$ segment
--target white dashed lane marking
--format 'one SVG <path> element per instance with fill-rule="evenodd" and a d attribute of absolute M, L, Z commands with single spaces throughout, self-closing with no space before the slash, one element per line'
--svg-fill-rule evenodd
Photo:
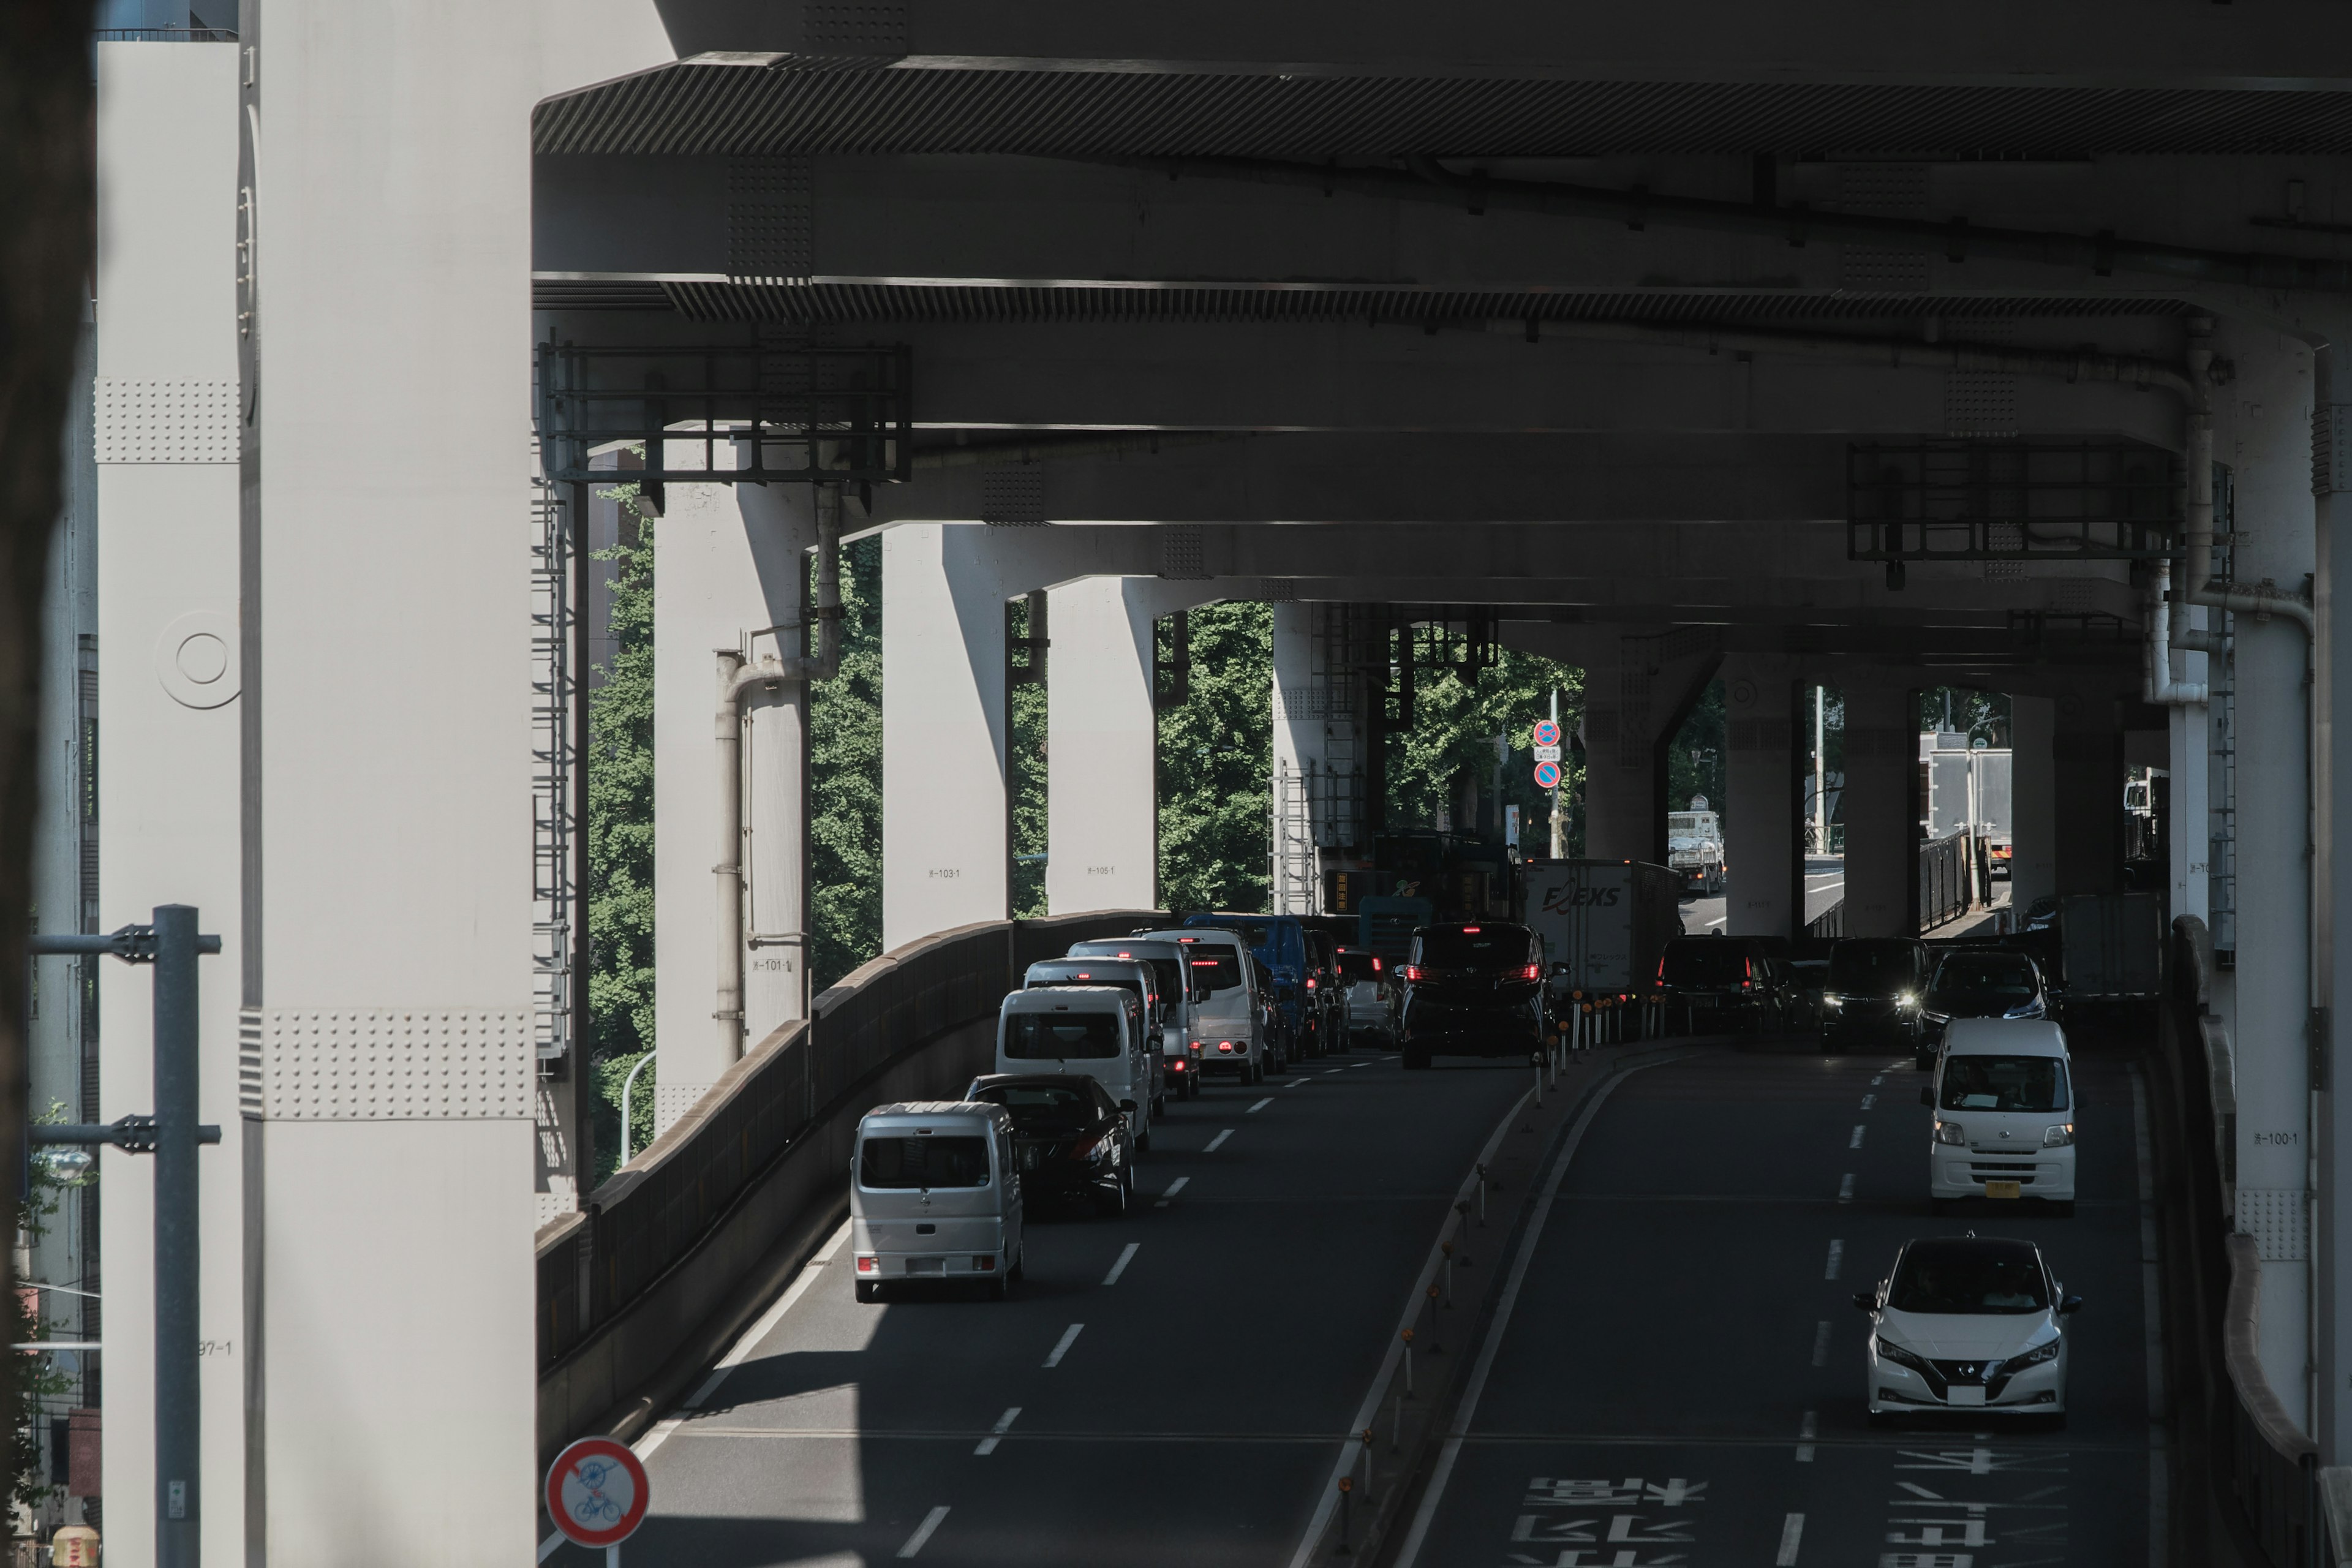
<path fill-rule="evenodd" d="M 949 1514 L 949 1506 L 941 1505 L 932 1509 L 896 1554 L 898 1559 L 909 1559 L 915 1557 Z"/>
<path fill-rule="evenodd" d="M 1830 1321 L 1819 1321 L 1817 1326 L 1812 1352 L 1811 1366 L 1819 1368 L 1825 1366 L 1831 1339 L 1832 1324 Z"/>
<path fill-rule="evenodd" d="M 1074 1323 L 1068 1327 L 1043 1363 L 1044 1367 L 1048 1369 L 1057 1367 L 1081 1333 L 1085 1325 L 1081 1323 Z"/>
<path fill-rule="evenodd" d="M 1838 1202 L 1847 1203 L 1852 1201 L 1854 1194 L 1855 1175 L 1852 1173 L 1847 1173 L 1843 1176 L 1838 1194 Z"/>
<path fill-rule="evenodd" d="M 1870 1111 L 1874 1107 L 1875 1094 L 1864 1096 L 1859 1107 L 1864 1111 Z"/>
<path fill-rule="evenodd" d="M 1801 1421 L 1799 1436 L 1800 1441 L 1795 1452 L 1795 1462 L 1812 1463 L 1815 1458 L 1815 1444 L 1818 1429 L 1817 1412 L 1809 1410 L 1804 1412 Z"/>
<path fill-rule="evenodd" d="M 1795 1568 L 1799 1562 L 1799 1552 L 1805 1516 L 1801 1513 L 1790 1513 L 1785 1518 L 1778 1553 L 1775 1559 L 1775 1568 Z"/>
<path fill-rule="evenodd" d="M 1126 1245 L 1103 1280 L 1105 1286 L 1115 1285 L 1139 1250 L 1139 1243 L 1130 1242 Z"/>
<path fill-rule="evenodd" d="M 1168 1206 L 1170 1201 L 1189 1183 L 1189 1177 L 1180 1177 L 1174 1180 L 1156 1202 L 1154 1206 Z"/>
<path fill-rule="evenodd" d="M 1228 1129 L 1219 1131 L 1208 1143 L 1202 1152 L 1214 1152 L 1225 1142 L 1234 1133 L 1234 1130 Z"/>
<path fill-rule="evenodd" d="M 1008 1431 L 1021 1413 L 1022 1406 L 1013 1406 L 1008 1408 L 992 1428 L 992 1435 L 980 1442 L 974 1451 L 976 1457 L 983 1457 L 992 1454 L 998 1447 L 1002 1436 Z"/>
<path fill-rule="evenodd" d="M 1856 1150 L 1862 1147 L 1865 1129 L 1864 1125 L 1857 1124 L 1853 1129 L 1850 1139 L 1849 1145 L 1849 1150 Z"/>
<path fill-rule="evenodd" d="M 1244 1114 L 1253 1114 L 1274 1103 L 1273 1098 L 1269 1096 L 1259 1100 L 1248 1108 Z"/>
<path fill-rule="evenodd" d="M 1833 1239 L 1829 1242 L 1824 1279 L 1833 1281 L 1838 1279 L 1842 1264 L 1843 1245 L 1842 1239 Z"/>

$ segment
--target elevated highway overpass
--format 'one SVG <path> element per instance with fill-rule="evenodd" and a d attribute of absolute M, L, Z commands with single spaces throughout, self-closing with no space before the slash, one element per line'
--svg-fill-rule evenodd
<path fill-rule="evenodd" d="M 2313 1471 L 2352 1464 L 2336 943 L 2340 605 L 2352 39 L 2322 0 L 1883 14 L 1821 0 L 1602 16 L 1534 5 L 1096 8 L 647 0 L 282 15 L 262 2 L 234 30 L 99 44 L 101 226 L 91 374 L 94 718 L 107 735 L 94 920 L 192 902 L 226 944 L 205 998 L 205 1197 L 203 1542 L 216 1561 L 511 1563 L 544 1537 L 533 1481 L 551 1442 L 604 1425 L 649 1446 L 660 1504 L 632 1561 L 1300 1560 L 1332 1550 L 1334 1468 L 1486 1141 L 1526 1166 L 1469 1250 L 1444 1359 L 1489 1357 L 1478 1401 L 1429 1399 L 1370 1481 L 1384 1553 L 1830 1563 L 1992 1509 L 2061 1562 L 2305 1560 Z M 1958 684 L 2007 694 L 2014 719 L 2016 900 L 2120 886 L 2119 773 L 2127 761 L 2169 776 L 2164 895 L 2194 978 L 2163 1034 L 2090 1057 L 2093 1199 L 2049 1234 L 2085 1298 L 2084 1405 L 2063 1435 L 1887 1436 L 1857 1427 L 1853 1283 L 1911 1229 L 1924 1116 L 1885 1063 L 1723 1044 L 1578 1067 L 1532 1121 L 1528 1073 L 1464 1069 L 1403 1084 L 1369 1056 L 1178 1109 L 1150 1169 L 1164 1200 L 1118 1222 L 1040 1226 L 1037 1282 L 1016 1302 L 855 1306 L 824 1246 L 831 1189 L 751 1215 L 768 1165 L 712 1151 L 725 1107 L 776 1161 L 834 1100 L 744 1088 L 825 1031 L 807 971 L 806 677 L 822 666 L 839 542 L 878 531 L 883 566 L 883 945 L 899 955 L 1009 928 L 1009 603 L 1047 624 L 1052 914 L 1158 909 L 1156 705 L 1165 618 L 1223 600 L 1272 602 L 1276 766 L 1328 779 L 1364 765 L 1401 628 L 1475 615 L 1497 644 L 1580 667 L 1587 847 L 1646 858 L 1663 836 L 1663 745 L 1711 679 L 1726 688 L 1730 933 L 1789 936 L 1818 910 L 1797 824 L 1798 691 L 1843 696 L 1846 929 L 1898 935 L 1916 925 L 1916 689 Z M 592 476 L 630 445 L 656 531 L 659 1146 L 596 1190 L 582 808 Z M 149 1561 L 144 1191 L 118 1178 L 106 1197 L 108 1551 Z M 609 1280 L 631 1270 L 666 1325 L 571 1381 Z M 948 1011 L 858 1026 L 874 1072 L 992 1005 L 977 960 Z M 630 1233 L 638 1256 L 588 1246 L 688 1151 L 714 1184 Z M 136 1108 L 147 1042 L 111 1022 L 84 1121 Z M 1380 824 L 1315 807 L 1304 866 L 1339 862 Z M 1308 908 L 1320 879 L 1282 871 L 1276 903 Z M 110 1021 L 144 1005 L 105 979 Z"/>

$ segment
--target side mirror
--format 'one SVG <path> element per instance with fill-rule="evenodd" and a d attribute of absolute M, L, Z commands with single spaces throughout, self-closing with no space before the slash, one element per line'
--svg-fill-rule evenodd
<path fill-rule="evenodd" d="M 2083 1305 L 2083 1298 L 2077 1295 L 2069 1295 L 2063 1298 L 2059 1304 L 2057 1310 L 2062 1315 L 2072 1314 L 2080 1310 Z"/>
<path fill-rule="evenodd" d="M 1118 1102 L 1121 1111 L 1132 1113 L 1138 1111 L 1138 1102 L 1131 1099 L 1123 1099 Z"/>
<path fill-rule="evenodd" d="M 1922 1105 L 1932 1109 L 1934 1105 L 1934 1093 L 1932 1088 L 1923 1087 L 1919 1092 L 1919 1100 Z"/>
<path fill-rule="evenodd" d="M 1865 1290 L 1854 1293 L 1852 1299 L 1854 1306 L 1859 1310 L 1867 1312 L 1878 1311 L 1880 1303 L 1875 1291 Z"/>

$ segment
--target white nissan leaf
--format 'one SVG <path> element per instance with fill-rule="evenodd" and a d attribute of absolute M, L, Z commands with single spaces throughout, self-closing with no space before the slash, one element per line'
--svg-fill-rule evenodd
<path fill-rule="evenodd" d="M 1972 1231 L 1964 1237 L 1918 1239 L 1905 1245 L 1886 1281 L 1854 1297 L 1855 1305 L 1872 1317 L 1874 1330 L 1866 1357 L 1866 1401 L 1872 1424 L 1884 1425 L 1899 1414 L 1962 1409 L 2049 1418 L 2050 1425 L 2063 1426 L 2066 1407 L 2067 1318 L 2081 1306 L 2081 1298 L 2064 1295 L 2036 1247 L 2027 1241 L 1977 1237 Z"/>

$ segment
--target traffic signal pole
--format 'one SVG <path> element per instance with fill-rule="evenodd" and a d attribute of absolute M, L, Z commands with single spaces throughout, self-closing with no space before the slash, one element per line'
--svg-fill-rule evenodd
<path fill-rule="evenodd" d="M 153 966 L 153 1115 L 123 1117 L 112 1124 L 37 1124 L 28 1131 L 33 1144 L 111 1144 L 128 1152 L 154 1154 L 155 1469 L 156 1562 L 159 1568 L 196 1568 L 200 1562 L 201 1402 L 198 1367 L 200 1273 L 197 1146 L 220 1142 L 220 1129 L 197 1123 L 199 1064 L 198 956 L 221 952 L 220 938 L 198 934 L 198 911 L 192 906 L 156 907 L 151 926 L 126 928 L 107 935 L 36 935 L 27 945 L 34 955 L 100 953 Z"/>

